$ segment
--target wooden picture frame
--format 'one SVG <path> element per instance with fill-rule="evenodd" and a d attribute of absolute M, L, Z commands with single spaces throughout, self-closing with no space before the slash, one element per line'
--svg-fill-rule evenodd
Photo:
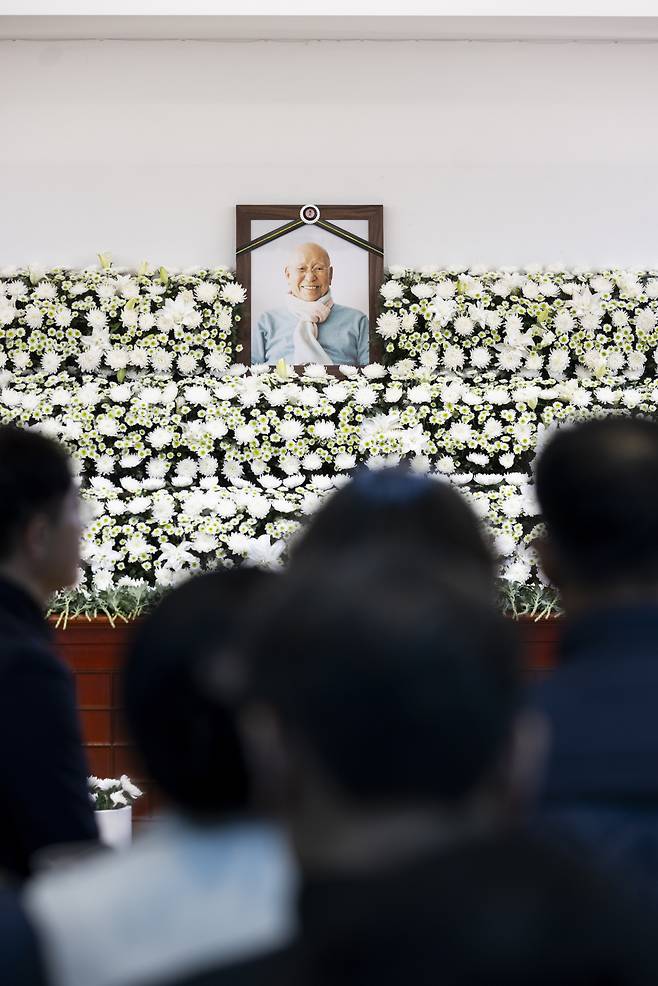
<path fill-rule="evenodd" d="M 313 229 L 322 229 L 325 240 L 328 235 L 367 252 L 368 287 L 369 363 L 382 362 L 382 340 L 374 331 L 379 310 L 380 292 L 384 269 L 383 230 L 383 205 L 335 205 L 295 204 L 291 205 L 236 205 L 236 278 L 246 288 L 247 296 L 238 328 L 237 341 L 242 348 L 236 355 L 236 361 L 252 365 L 252 258 L 254 251 L 298 230 L 308 229 L 308 240 L 313 240 Z M 348 232 L 337 224 L 349 221 L 367 222 L 367 237 Z M 259 221 L 276 225 L 268 232 L 255 235 L 252 224 Z M 326 367 L 332 372 L 338 372 L 338 367 L 331 364 Z M 301 236 L 301 232 L 296 234 L 297 239 Z"/>

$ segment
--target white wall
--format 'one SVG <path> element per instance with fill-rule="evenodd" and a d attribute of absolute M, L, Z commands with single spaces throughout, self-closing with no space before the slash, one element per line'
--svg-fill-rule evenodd
<path fill-rule="evenodd" d="M 489 263 L 495 265 L 561 261 L 581 265 L 658 265 L 658 49 L 654 44 L 373 42 L 241 43 L 88 41 L 84 42 L 0 42 L 0 265 L 35 261 L 79 265 L 93 262 L 97 250 L 110 251 L 119 265 L 147 260 L 181 266 L 233 262 L 235 203 L 306 201 L 384 203 L 387 263 Z"/>

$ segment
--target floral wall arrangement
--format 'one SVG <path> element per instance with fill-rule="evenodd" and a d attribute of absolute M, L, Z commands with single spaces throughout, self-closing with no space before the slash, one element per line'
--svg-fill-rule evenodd
<path fill-rule="evenodd" d="M 458 486 L 484 521 L 500 558 L 502 599 L 515 612 L 547 613 L 557 604 L 554 591 L 543 583 L 531 545 L 541 522 L 533 489 L 532 466 L 536 451 L 555 427 L 587 416 L 614 413 L 657 415 L 658 272 L 612 270 L 391 268 L 381 290 L 382 306 L 376 330 L 383 338 L 386 364 L 344 369 L 341 380 L 314 365 L 297 374 L 290 368 L 248 367 L 239 363 L 233 336 L 245 292 L 227 268 L 175 272 L 143 265 L 136 271 L 118 270 L 102 255 L 99 266 L 76 271 L 31 269 L 0 270 L 0 419 L 38 428 L 66 443 L 79 475 L 87 521 L 79 585 L 56 600 L 55 611 L 131 615 L 176 580 L 219 563 L 283 565 L 288 542 L 308 515 L 362 463 L 373 468 L 406 460 L 413 468 Z"/>

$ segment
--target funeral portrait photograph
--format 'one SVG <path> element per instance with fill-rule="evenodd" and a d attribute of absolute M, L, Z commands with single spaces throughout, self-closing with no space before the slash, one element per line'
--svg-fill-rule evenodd
<path fill-rule="evenodd" d="M 383 263 L 381 228 L 381 207 L 323 207 L 308 205 L 277 208 L 288 212 L 274 217 L 252 217 L 238 225 L 237 264 L 248 293 L 247 304 L 248 339 L 244 339 L 244 351 L 249 350 L 249 363 L 275 365 L 281 360 L 290 365 L 364 366 L 375 360 L 371 349 L 370 326 L 374 325 L 378 291 Z M 365 208 L 380 211 L 376 242 L 372 243 L 371 217 L 359 214 Z M 269 208 L 240 206 L 238 210 L 256 211 Z M 346 215 L 356 211 L 357 217 Z"/>

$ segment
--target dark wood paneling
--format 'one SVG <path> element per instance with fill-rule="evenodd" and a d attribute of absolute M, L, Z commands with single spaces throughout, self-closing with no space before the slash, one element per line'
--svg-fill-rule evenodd
<path fill-rule="evenodd" d="M 59 651 L 75 676 L 84 739 L 90 771 L 98 776 L 119 776 L 124 772 L 144 790 L 144 797 L 137 802 L 134 811 L 137 818 L 150 817 L 160 802 L 157 791 L 142 767 L 122 721 L 120 675 L 126 649 L 131 637 L 131 625 L 118 624 L 113 628 L 107 620 L 71 620 L 65 629 L 56 629 L 56 640 Z M 520 619 L 518 623 L 521 636 L 525 667 L 532 676 L 548 673 L 553 666 L 562 624 L 560 619 L 540 620 Z"/>

